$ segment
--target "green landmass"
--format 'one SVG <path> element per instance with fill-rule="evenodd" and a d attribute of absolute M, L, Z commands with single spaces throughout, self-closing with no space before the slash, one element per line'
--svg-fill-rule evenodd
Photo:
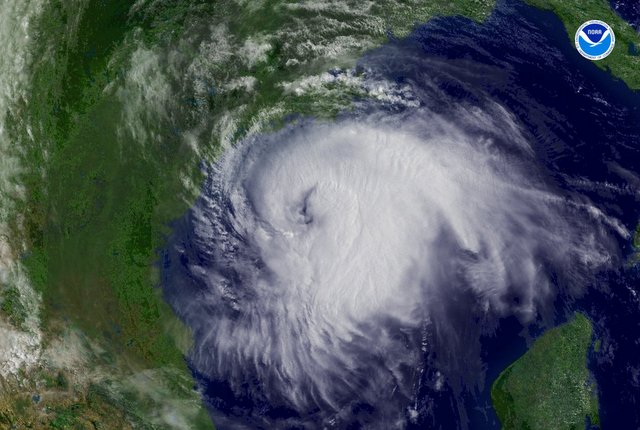
<path fill-rule="evenodd" d="M 614 49 L 610 55 L 604 59 L 594 62 L 597 66 L 610 71 L 612 75 L 624 81 L 633 90 L 640 89 L 640 36 L 631 25 L 619 16 L 612 8 L 607 0 L 524 0 L 530 4 L 539 8 L 551 11 L 559 17 L 564 25 L 572 44 L 577 30 L 584 22 L 595 19 L 604 21 L 610 25 L 614 31 L 616 40 Z"/>
<path fill-rule="evenodd" d="M 88 429 L 118 429 L 127 430 L 135 428 L 152 428 L 141 421 L 136 422 L 130 418 L 122 408 L 112 402 L 111 398 L 100 394 L 93 386 L 83 392 L 74 391 L 68 384 L 67 377 L 64 373 L 52 374 L 41 368 L 33 370 L 22 392 L 6 393 L 7 386 L 3 384 L 2 388 L 4 393 L 0 400 L 0 428 L 15 429 L 48 429 L 65 430 Z M 35 413 L 35 408 L 40 413 Z"/>
<path fill-rule="evenodd" d="M 592 324 L 584 315 L 577 313 L 572 320 L 543 334 L 526 353 L 501 373 L 492 386 L 491 395 L 494 408 L 504 430 L 581 430 L 585 428 L 587 417 L 594 426 L 599 425 L 598 401 L 596 387 L 587 367 L 587 355 L 592 339 Z"/>
<path fill-rule="evenodd" d="M 10 286 L 4 289 L 1 294 L 1 300 L 0 309 L 5 316 L 14 326 L 21 328 L 26 320 L 27 316 L 27 311 L 21 300 L 19 291 L 16 287 Z"/>

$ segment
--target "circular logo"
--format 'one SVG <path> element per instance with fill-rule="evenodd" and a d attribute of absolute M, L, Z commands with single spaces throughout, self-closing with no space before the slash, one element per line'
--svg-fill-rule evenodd
<path fill-rule="evenodd" d="M 592 60 L 600 60 L 608 56 L 612 51 L 615 45 L 615 36 L 611 27 L 605 22 L 597 20 L 590 20 L 581 25 L 577 31 L 575 37 L 575 44 L 578 51 L 583 57 Z"/>

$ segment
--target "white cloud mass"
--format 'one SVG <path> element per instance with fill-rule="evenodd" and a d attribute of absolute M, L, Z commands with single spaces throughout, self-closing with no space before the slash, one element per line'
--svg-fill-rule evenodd
<path fill-rule="evenodd" d="M 290 422 L 302 427 L 307 419 L 331 428 L 354 414 L 354 404 L 370 404 L 383 411 L 371 428 L 402 428 L 410 417 L 409 408 L 426 345 L 424 332 L 430 324 L 446 327 L 442 303 L 462 291 L 472 294 L 483 313 L 499 315 L 514 313 L 522 319 L 535 317 L 537 306 L 554 295 L 550 275 L 564 278 L 569 286 L 582 288 L 587 274 L 606 266 L 616 257 L 610 231 L 626 234 L 616 223 L 580 198 L 557 194 L 543 172 L 535 168 L 533 151 L 506 110 L 496 105 L 485 110 L 460 108 L 454 122 L 424 108 L 393 115 L 385 113 L 324 124 L 308 121 L 271 135 L 251 138 L 229 151 L 215 167 L 201 201 L 194 210 L 194 244 L 200 255 L 198 262 L 190 261 L 190 273 L 205 287 L 176 306 L 194 330 L 197 344 L 191 356 L 196 369 L 214 379 L 226 381 L 235 395 L 290 408 L 298 415 Z"/>

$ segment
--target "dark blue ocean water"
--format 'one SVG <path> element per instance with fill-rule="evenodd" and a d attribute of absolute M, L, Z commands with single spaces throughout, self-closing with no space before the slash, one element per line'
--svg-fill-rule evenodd
<path fill-rule="evenodd" d="M 432 109 L 447 112 L 447 104 L 473 103 L 487 96 L 509 109 L 526 131 L 536 153 L 558 193 L 586 195 L 605 212 L 618 218 L 631 231 L 640 220 L 640 94 L 632 92 L 625 84 L 577 53 L 561 22 L 552 14 L 512 1 L 501 1 L 487 23 L 478 24 L 462 18 L 436 19 L 418 28 L 406 39 L 392 41 L 386 46 L 366 54 L 359 65 L 401 83 L 409 83 L 416 88 L 435 83 L 447 96 L 447 100 L 433 100 Z M 506 318 L 480 339 L 481 363 L 468 362 L 469 368 L 485 368 L 485 381 L 474 380 L 472 385 L 445 384 L 443 389 L 433 390 L 434 370 L 427 369 L 417 388 L 419 417 L 412 429 L 499 429 L 499 424 L 491 407 L 489 392 L 491 383 L 500 372 L 527 349 L 527 341 L 552 325 L 561 323 L 577 311 L 585 312 L 594 322 L 596 336 L 602 340 L 602 349 L 589 355 L 589 364 L 599 387 L 602 429 L 640 429 L 640 300 L 635 296 L 640 280 L 638 270 L 627 264 L 621 264 L 617 271 L 597 275 L 585 296 L 577 297 L 562 290 L 543 321 L 524 327 L 514 318 Z M 187 216 L 173 225 L 174 233 L 166 252 L 163 269 L 165 294 L 170 303 L 195 280 L 180 277 L 188 271 L 179 269 L 181 265 L 198 263 L 198 250 L 191 246 L 192 220 Z M 212 411 L 224 408 L 223 414 L 241 413 L 244 408 L 260 407 L 275 417 L 289 415 L 292 411 L 251 404 L 251 399 L 238 399 L 225 389 L 224 381 L 210 381 L 196 373 L 199 384 Z M 622 260 L 632 253 L 630 241 L 619 237 Z M 190 262 L 175 256 L 170 249 L 176 246 L 187 249 Z M 459 315 L 460 327 L 470 324 L 466 315 Z M 431 352 L 426 361 L 442 359 Z M 456 310 L 450 309 L 452 317 L 455 324 Z"/>
<path fill-rule="evenodd" d="M 566 192 L 586 195 L 601 208 L 620 219 L 632 231 L 639 220 L 638 192 L 640 187 L 637 176 L 640 171 L 640 94 L 632 92 L 625 84 L 581 57 L 576 51 L 562 24 L 553 14 L 528 7 L 518 2 L 501 2 L 489 20 L 480 26 L 461 18 L 437 19 L 419 28 L 407 40 L 395 42 L 408 52 L 418 52 L 420 56 L 444 60 L 442 64 L 464 64 L 464 67 L 445 67 L 445 71 L 431 70 L 453 99 L 465 100 L 473 97 L 476 90 L 490 93 L 495 100 L 508 107 L 529 132 L 537 154 L 559 186 Z M 589 364 L 599 387 L 602 429 L 640 429 L 640 302 L 634 293 L 639 290 L 638 269 L 624 267 L 614 273 L 601 274 L 585 297 L 577 298 L 560 294 L 554 306 L 554 323 L 561 323 L 576 311 L 584 312 L 594 321 L 596 336 L 604 342 L 599 352 L 590 353 Z M 490 384 L 505 367 L 527 349 L 523 329 L 515 318 L 503 320 L 493 336 L 485 336 L 482 341 L 482 353 L 486 368 L 486 384 L 476 392 L 464 394 L 470 429 L 498 429 L 499 425 L 490 404 Z M 451 393 L 437 393 L 432 415 L 415 427 L 454 429 L 460 426 L 460 405 L 455 402 Z M 388 73 L 399 80 L 420 80 L 420 71 L 407 64 L 388 63 Z M 628 17 L 638 19 L 638 6 L 629 1 L 623 8 Z M 620 246 L 626 255 L 632 251 L 629 242 L 621 239 Z M 529 327 L 529 332 L 535 335 L 542 325 Z M 434 397 L 433 391 L 425 388 L 424 397 Z"/>
<path fill-rule="evenodd" d="M 633 26 L 636 30 L 640 31 L 640 3 L 636 0 L 609 0 L 612 7 L 619 15 Z"/>

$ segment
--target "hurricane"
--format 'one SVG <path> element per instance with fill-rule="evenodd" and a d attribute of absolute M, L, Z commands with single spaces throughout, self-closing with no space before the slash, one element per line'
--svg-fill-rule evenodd
<path fill-rule="evenodd" d="M 425 106 L 391 112 L 384 110 L 359 112 L 336 121 L 302 120 L 277 132 L 245 139 L 210 166 L 202 197 L 192 211 L 190 245 L 176 245 L 194 288 L 182 288 L 170 301 L 193 330 L 196 341 L 190 359 L 195 371 L 223 385 L 237 405 L 226 409 L 224 396 L 210 401 L 218 408 L 216 421 L 232 428 L 320 428 L 343 428 L 360 420 L 358 410 L 369 410 L 367 428 L 405 428 L 415 415 L 415 399 L 421 374 L 425 371 L 425 353 L 445 343 L 449 352 L 461 359 L 447 358 L 447 366 L 468 366 L 463 358 L 476 348 L 456 323 L 460 311 L 448 314 L 452 303 L 472 320 L 512 315 L 528 322 L 557 295 L 556 284 L 575 292 L 584 289 L 590 275 L 609 266 L 617 256 L 612 235 L 626 235 L 626 230 L 580 195 L 563 194 L 538 163 L 527 136 L 507 109 L 489 100 L 481 106 L 459 105 L 445 115 Z M 264 410 L 275 407 L 288 412 L 273 418 Z M 238 398 L 248 411 L 238 412 Z"/>

